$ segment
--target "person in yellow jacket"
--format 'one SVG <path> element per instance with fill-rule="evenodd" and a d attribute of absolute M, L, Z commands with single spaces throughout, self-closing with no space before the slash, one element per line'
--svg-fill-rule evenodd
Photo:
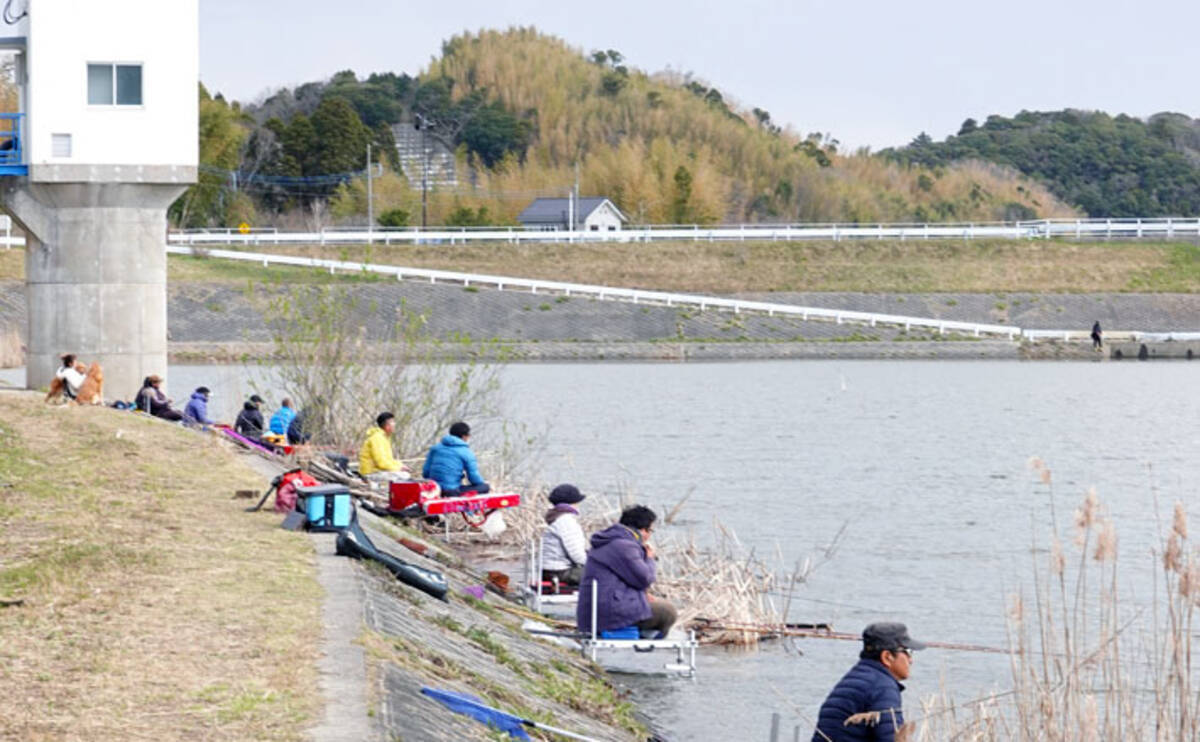
<path fill-rule="evenodd" d="M 390 412 L 384 412 L 376 417 L 375 425 L 369 429 L 359 454 L 359 472 L 370 481 L 384 482 L 404 480 L 410 478 L 411 474 L 405 466 L 394 458 L 390 439 L 395 430 L 395 416 Z"/>

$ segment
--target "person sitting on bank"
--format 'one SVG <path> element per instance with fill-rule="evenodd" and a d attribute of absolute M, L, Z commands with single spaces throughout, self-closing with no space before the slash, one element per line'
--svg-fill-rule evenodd
<path fill-rule="evenodd" d="M 484 480 L 479 472 L 476 458 L 468 443 L 470 436 L 469 424 L 459 421 L 450 426 L 448 435 L 444 436 L 441 441 L 429 450 L 422 469 L 422 477 L 436 481 L 441 489 L 442 496 L 457 496 L 463 492 L 473 492 L 481 494 L 490 492 L 490 487 Z M 465 475 L 466 483 L 462 481 Z"/>
<path fill-rule="evenodd" d="M 312 434 L 306 430 L 308 409 L 305 409 L 300 411 L 292 418 L 287 427 L 286 432 L 286 436 L 288 444 L 293 446 L 306 444 L 311 440 Z"/>
<path fill-rule="evenodd" d="M 183 414 L 171 406 L 172 400 L 167 397 L 161 388 L 163 379 L 159 376 L 152 374 L 144 379 L 143 385 L 139 392 L 135 401 L 136 408 L 153 416 L 170 421 L 178 422 L 183 419 Z"/>
<path fill-rule="evenodd" d="M 563 483 L 557 486 L 551 491 L 549 498 L 552 508 L 545 513 L 545 520 L 548 526 L 542 537 L 542 580 L 575 587 L 579 585 L 587 555 L 585 534 L 580 524 L 576 507 L 585 497 L 575 485 Z"/>
<path fill-rule="evenodd" d="M 847 672 L 835 686 L 820 708 L 812 742 L 864 742 L 868 740 L 894 742 L 904 725 L 901 694 L 905 687 L 901 682 L 909 677 L 913 651 L 925 648 L 925 644 L 910 637 L 904 623 L 871 623 L 862 633 L 863 646 L 858 663 Z M 846 723 L 850 717 L 865 713 L 878 714 L 878 718 L 860 723 Z"/>
<path fill-rule="evenodd" d="M 207 387 L 201 386 L 194 391 L 185 407 L 183 418 L 186 424 L 205 426 L 215 424 L 214 420 L 209 417 L 207 406 L 211 392 Z"/>
<path fill-rule="evenodd" d="M 291 400 L 285 397 L 281 402 L 281 407 L 272 416 L 269 423 L 269 429 L 271 433 L 282 436 L 286 435 L 290 424 L 296 415 L 296 411 L 292 406 Z"/>
<path fill-rule="evenodd" d="M 390 412 L 382 412 L 377 417 L 374 425 L 368 431 L 359 455 L 359 473 L 370 481 L 379 482 L 401 481 L 411 477 L 409 470 L 393 456 L 391 437 L 394 433 L 396 425 L 395 416 Z"/>
<path fill-rule="evenodd" d="M 68 399 L 73 400 L 77 398 L 80 388 L 86 379 L 85 372 L 79 370 L 84 367 L 76 362 L 76 354 L 65 354 L 60 357 L 61 365 L 55 373 L 55 378 L 62 380 L 62 391 Z"/>
<path fill-rule="evenodd" d="M 253 394 L 245 404 L 235 421 L 235 432 L 251 440 L 256 441 L 260 440 L 265 428 L 261 407 L 264 401 L 259 395 Z"/>
<path fill-rule="evenodd" d="M 656 578 L 655 550 L 649 542 L 657 515 L 648 507 L 637 505 L 623 510 L 618 523 L 593 535 L 581 581 L 576 619 L 579 631 L 590 634 L 592 630 L 592 583 L 596 583 L 596 633 L 636 625 L 642 638 L 665 637 L 675 622 L 677 610 L 667 601 L 649 596 L 648 590 Z"/>

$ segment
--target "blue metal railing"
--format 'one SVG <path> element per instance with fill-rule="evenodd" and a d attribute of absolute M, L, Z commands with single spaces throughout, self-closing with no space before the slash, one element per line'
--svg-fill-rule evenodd
<path fill-rule="evenodd" d="M 18 113 L 0 113 L 0 175 L 26 174 L 27 170 L 23 157 L 23 134 L 22 130 L 24 114 Z"/>

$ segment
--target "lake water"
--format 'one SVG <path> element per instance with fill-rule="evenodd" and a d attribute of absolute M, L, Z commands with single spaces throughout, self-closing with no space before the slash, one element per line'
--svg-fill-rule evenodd
<path fill-rule="evenodd" d="M 1060 524 L 1093 484 L 1117 523 L 1125 595 L 1135 602 L 1150 598 L 1155 574 L 1149 552 L 1158 537 L 1150 482 L 1158 486 L 1164 513 L 1177 498 L 1192 503 L 1200 471 L 1200 402 L 1195 365 L 1179 363 L 1084 363 L 805 361 L 704 364 L 625 364 L 515 365 L 504 371 L 511 411 L 536 429 L 549 424 L 549 440 L 542 467 L 547 482 L 574 481 L 587 493 L 631 488 L 658 510 L 694 489 L 683 519 L 700 534 L 715 515 L 760 553 L 779 545 L 788 561 L 823 548 L 845 522 L 845 535 L 835 557 L 817 572 L 792 605 L 792 621 L 831 621 L 837 630 L 855 632 L 874 620 L 903 620 L 918 639 L 1005 646 L 1005 597 L 1015 589 L 1032 587 L 1030 542 L 1046 543 L 1049 530 L 1048 496 L 1027 465 L 1037 455 L 1052 469 Z M 645 710 L 678 740 L 766 740 L 772 711 L 783 713 L 785 729 L 799 723 L 807 740 L 815 713 L 829 688 L 856 659 L 855 643 L 812 639 L 799 642 L 802 656 L 776 645 L 753 653 L 703 650 L 697 680 L 621 675 Z M 911 710 L 942 681 L 960 702 L 1009 685 L 1008 661 L 1004 656 L 930 649 L 917 655 L 905 700 Z M 176 397 L 202 382 L 217 391 L 216 406 L 228 420 L 249 388 L 235 367 L 174 366 L 170 374 Z M 486 449 L 489 429 L 483 424 L 472 442 Z"/>

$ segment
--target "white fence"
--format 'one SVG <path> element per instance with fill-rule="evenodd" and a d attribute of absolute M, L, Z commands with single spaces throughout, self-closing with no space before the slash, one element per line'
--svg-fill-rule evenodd
<path fill-rule="evenodd" d="M 1200 219 L 1163 218 L 1159 219 L 1064 219 L 1001 223 L 869 224 L 754 224 L 715 226 L 685 225 L 652 225 L 632 227 L 617 231 L 546 231 L 520 227 L 446 228 L 326 228 L 313 232 L 282 232 L 271 229 L 252 229 L 245 233 L 235 229 L 171 230 L 167 242 L 178 245 L 381 244 L 457 244 L 471 242 L 593 242 L 834 240 L 1027 239 L 1071 238 L 1075 239 L 1200 238 Z"/>

